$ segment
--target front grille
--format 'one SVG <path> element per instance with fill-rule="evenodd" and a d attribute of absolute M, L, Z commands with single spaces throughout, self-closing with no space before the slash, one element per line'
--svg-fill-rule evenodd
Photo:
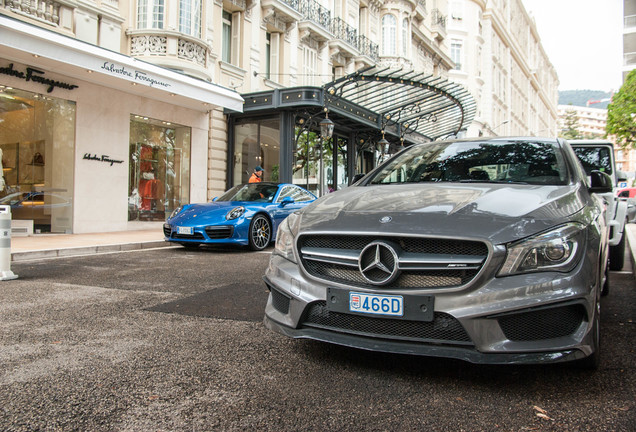
<path fill-rule="evenodd" d="M 231 238 L 233 234 L 233 226 L 209 226 L 205 228 L 206 235 L 211 239 L 220 239 Z"/>
<path fill-rule="evenodd" d="M 310 275 L 326 281 L 365 287 L 372 286 L 362 274 L 357 264 L 357 260 L 363 249 L 373 241 L 385 241 L 394 245 L 401 255 L 412 257 L 408 263 L 402 262 L 400 275 L 383 287 L 391 289 L 440 288 L 450 288 L 465 285 L 474 279 L 481 269 L 488 255 L 488 247 L 482 242 L 461 240 L 412 237 L 387 237 L 343 235 L 304 235 L 299 237 L 298 242 L 302 265 Z M 338 259 L 342 253 L 346 255 L 345 259 Z M 469 265 L 461 264 L 470 261 L 474 262 Z M 419 258 L 422 262 L 418 263 Z"/>
<path fill-rule="evenodd" d="M 163 228 L 164 236 L 169 238 L 171 235 L 171 227 L 169 226 L 164 225 Z"/>
<path fill-rule="evenodd" d="M 301 327 L 313 327 L 338 332 L 378 338 L 405 341 L 469 345 L 473 345 L 469 337 L 459 322 L 449 314 L 435 312 L 433 321 L 429 322 L 400 320 L 396 319 L 370 317 L 329 311 L 324 300 L 310 304 L 301 321 Z"/>
<path fill-rule="evenodd" d="M 575 332 L 586 317 L 585 307 L 577 304 L 512 314 L 500 317 L 498 319 L 499 324 L 507 339 L 514 341 L 527 341 L 544 340 L 567 336 Z"/>
<path fill-rule="evenodd" d="M 271 289 L 272 299 L 272 304 L 275 309 L 284 314 L 287 314 L 289 311 L 290 302 L 290 298 L 281 293 L 275 289 Z"/>
<path fill-rule="evenodd" d="M 174 231 L 171 238 L 181 240 L 179 239 L 188 240 L 204 240 L 204 236 L 200 233 L 195 231 L 192 235 L 178 234 Z"/>

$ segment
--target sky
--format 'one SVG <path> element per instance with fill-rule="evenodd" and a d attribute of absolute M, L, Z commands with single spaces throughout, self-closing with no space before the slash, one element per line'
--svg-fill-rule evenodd
<path fill-rule="evenodd" d="M 623 0 L 522 0 L 527 11 L 534 17 L 543 47 L 558 74 L 560 91 L 582 89 L 609 91 L 618 91 L 622 83 L 622 59 Z"/>

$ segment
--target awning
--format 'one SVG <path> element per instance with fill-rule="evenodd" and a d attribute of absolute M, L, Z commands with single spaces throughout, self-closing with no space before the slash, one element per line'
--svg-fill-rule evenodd
<path fill-rule="evenodd" d="M 0 15 L 0 59 L 16 62 L 129 93 L 187 108 L 205 112 L 215 107 L 225 108 L 234 111 L 241 112 L 243 108 L 243 100 L 239 94 L 229 89 L 115 52 L 20 21 Z"/>
<path fill-rule="evenodd" d="M 407 137 L 412 141 L 433 140 L 455 135 L 469 126 L 475 116 L 476 104 L 470 93 L 462 86 L 442 78 L 411 71 L 397 70 L 388 68 L 370 67 L 356 72 L 324 85 L 324 106 L 329 110 L 344 115 L 350 112 L 364 111 L 375 114 L 368 117 L 377 123 L 379 129 L 396 136 Z"/>

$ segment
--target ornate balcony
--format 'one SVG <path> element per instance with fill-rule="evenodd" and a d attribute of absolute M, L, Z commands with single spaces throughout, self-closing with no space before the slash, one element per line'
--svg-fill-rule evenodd
<path fill-rule="evenodd" d="M 50 0 L 5 0 L 4 5 L 7 9 L 17 14 L 24 15 L 37 20 L 54 26 L 58 26 L 60 22 L 60 9 L 64 7 L 61 3 Z"/>
<path fill-rule="evenodd" d="M 176 32 L 165 30 L 142 29 L 128 32 L 130 44 L 130 55 L 164 67 L 184 71 L 186 74 L 204 79 L 210 79 L 210 74 L 208 70 L 209 48 L 204 42 L 199 39 Z"/>
<path fill-rule="evenodd" d="M 269 20 L 280 21 L 288 23 L 302 20 L 302 14 L 300 11 L 300 0 L 261 0 L 261 6 L 263 10 L 263 19 L 266 23 Z"/>
<path fill-rule="evenodd" d="M 370 39 L 363 35 L 358 36 L 358 47 L 360 51 L 361 55 L 369 57 L 375 64 L 379 59 L 379 44 L 373 43 Z"/>
<path fill-rule="evenodd" d="M 358 45 L 358 39 L 357 30 L 338 17 L 337 17 L 332 20 L 331 27 L 331 32 L 335 38 L 328 43 L 331 50 L 331 57 L 335 64 L 343 63 L 344 58 L 357 57 L 360 53 Z"/>
<path fill-rule="evenodd" d="M 441 11 L 437 9 L 433 9 L 431 12 L 431 29 L 433 38 L 440 42 L 447 37 L 446 29 L 446 23 L 447 17 L 441 13 Z"/>
<path fill-rule="evenodd" d="M 330 31 L 332 19 L 331 18 L 331 12 L 322 6 L 314 0 L 300 0 L 299 9 L 303 16 L 303 17 L 299 23 L 299 29 L 301 32 L 301 40 L 306 36 L 310 36 L 319 41 L 326 41 L 332 39 L 333 36 Z"/>

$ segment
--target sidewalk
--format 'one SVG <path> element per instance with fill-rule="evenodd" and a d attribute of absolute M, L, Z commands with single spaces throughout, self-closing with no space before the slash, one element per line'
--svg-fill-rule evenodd
<path fill-rule="evenodd" d="M 156 227 L 152 229 L 143 229 L 118 232 L 79 234 L 43 234 L 25 237 L 16 236 L 11 239 L 11 260 L 14 262 L 26 260 L 67 256 L 96 254 L 100 253 L 126 251 L 131 250 L 173 246 L 165 241 L 161 227 Z"/>
<path fill-rule="evenodd" d="M 15 261 L 78 255 L 83 255 L 161 247 L 173 246 L 165 241 L 161 227 L 157 226 L 150 229 L 144 229 L 119 232 L 83 234 L 46 234 L 24 237 L 12 237 L 11 242 L 11 260 Z M 626 224 L 627 245 L 630 249 L 632 268 L 636 276 L 636 224 Z"/>

